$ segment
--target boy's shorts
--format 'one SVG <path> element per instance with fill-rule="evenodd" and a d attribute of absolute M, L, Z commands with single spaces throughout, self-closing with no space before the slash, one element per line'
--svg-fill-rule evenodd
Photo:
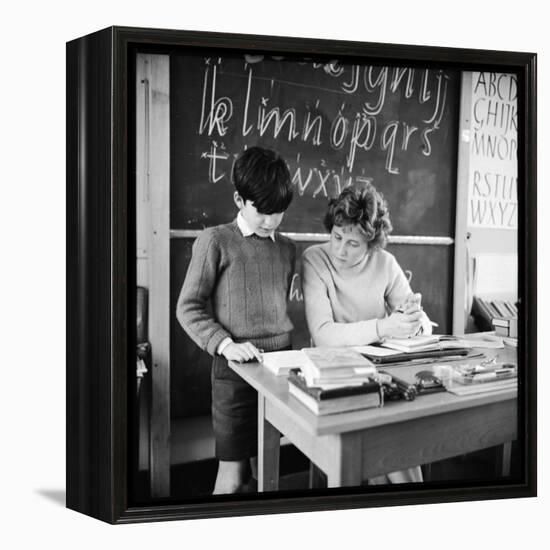
<path fill-rule="evenodd" d="M 258 426 L 257 391 L 248 384 L 228 366 L 227 360 L 222 356 L 214 356 L 211 373 L 212 389 L 212 416 L 215 439 L 215 452 L 217 460 L 228 461 L 235 461 L 257 456 L 257 438 Z M 280 349 L 290 349 L 289 345 Z"/>

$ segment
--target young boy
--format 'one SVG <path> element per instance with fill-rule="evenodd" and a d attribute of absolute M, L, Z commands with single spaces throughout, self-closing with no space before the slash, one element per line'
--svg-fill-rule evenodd
<path fill-rule="evenodd" d="M 282 158 L 273 151 L 253 146 L 244 151 L 235 162 L 233 170 L 234 201 L 240 211 L 232 223 L 204 229 L 195 241 L 190 264 L 177 302 L 177 317 L 182 327 L 197 344 L 213 356 L 212 371 L 212 416 L 219 467 L 213 494 L 237 492 L 248 476 L 248 460 L 255 478 L 257 464 L 257 393 L 228 367 L 228 361 L 261 361 L 261 351 L 273 351 L 290 348 L 290 332 L 293 327 L 287 312 L 287 299 L 294 270 L 296 250 L 292 242 L 275 231 L 280 224 L 293 196 L 289 170 Z"/>

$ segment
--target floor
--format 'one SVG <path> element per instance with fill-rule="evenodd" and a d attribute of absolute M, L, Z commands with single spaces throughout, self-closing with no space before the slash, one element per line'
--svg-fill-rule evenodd
<path fill-rule="evenodd" d="M 429 469 L 424 469 L 426 485 L 430 484 L 439 485 L 451 482 L 485 483 L 493 480 L 497 480 L 499 476 L 495 468 L 495 449 L 481 451 L 431 464 Z M 171 473 L 172 493 L 171 501 L 183 500 L 195 498 L 207 497 L 211 495 L 217 470 L 217 464 L 215 460 L 201 460 L 172 467 Z M 280 479 L 280 491 L 291 491 L 308 489 L 309 471 L 309 460 L 292 445 L 281 446 Z M 134 484 L 135 491 L 133 500 L 135 504 L 144 504 L 148 502 L 147 477 L 143 472 Z M 517 450 L 513 447 L 511 477 L 519 476 L 520 471 Z M 249 484 L 243 488 L 244 492 L 256 493 L 256 486 L 253 479 Z"/>

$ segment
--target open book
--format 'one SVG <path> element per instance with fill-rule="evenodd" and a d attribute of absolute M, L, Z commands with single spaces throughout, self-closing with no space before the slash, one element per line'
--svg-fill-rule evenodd
<path fill-rule="evenodd" d="M 503 343 L 502 339 L 493 335 L 482 335 L 467 335 L 460 337 L 445 335 L 420 335 L 409 338 L 390 338 L 384 341 L 381 345 L 385 350 L 395 350 L 407 353 L 435 350 L 447 350 L 480 347 L 478 348 L 503 348 Z"/>

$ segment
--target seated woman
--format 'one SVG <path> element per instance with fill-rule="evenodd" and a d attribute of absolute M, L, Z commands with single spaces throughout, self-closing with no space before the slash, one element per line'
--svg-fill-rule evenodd
<path fill-rule="evenodd" d="M 329 242 L 312 246 L 305 250 L 302 259 L 302 278 L 307 324 L 315 346 L 344 346 L 372 344 L 388 337 L 406 337 L 416 334 L 423 329 L 425 333 L 431 330 L 429 320 L 420 307 L 420 294 L 413 294 L 406 277 L 393 255 L 384 250 L 388 235 L 392 229 L 386 202 L 373 186 L 348 187 L 335 199 L 331 200 L 324 220 L 326 229 L 331 233 Z M 422 481 L 422 474 L 419 466 L 406 470 L 392 473 L 369 480 L 369 484 L 418 482 Z"/>

